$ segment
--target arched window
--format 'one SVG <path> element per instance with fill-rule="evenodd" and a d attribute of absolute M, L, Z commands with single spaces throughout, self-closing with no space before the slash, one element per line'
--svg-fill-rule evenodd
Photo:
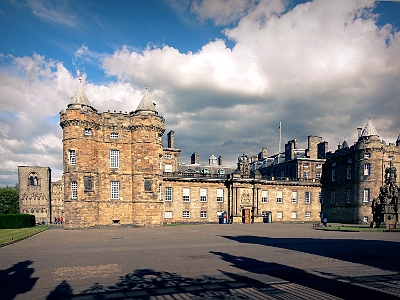
<path fill-rule="evenodd" d="M 38 181 L 39 181 L 37 173 L 33 172 L 31 172 L 28 179 L 29 183 L 29 185 L 33 186 L 37 186 L 38 185 Z"/>

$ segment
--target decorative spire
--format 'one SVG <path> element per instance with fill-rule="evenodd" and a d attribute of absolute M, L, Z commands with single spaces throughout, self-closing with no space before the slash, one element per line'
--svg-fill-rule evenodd
<path fill-rule="evenodd" d="M 348 144 L 346 140 L 346 136 L 344 136 L 344 140 L 342 144 L 342 148 L 349 148 Z"/>
<path fill-rule="evenodd" d="M 69 108 L 72 105 L 78 104 L 79 105 L 85 105 L 91 107 L 91 105 L 85 93 L 84 92 L 82 85 L 82 78 L 79 78 L 79 82 L 80 81 L 78 89 L 74 96 L 72 97 L 70 102 L 68 105 Z"/>
<path fill-rule="evenodd" d="M 157 113 L 157 111 L 155 107 L 155 104 L 152 102 L 148 92 L 148 87 L 147 82 L 145 86 L 146 88 L 144 94 L 144 95 L 135 112 L 135 113 L 145 111 L 151 111 Z"/>
<path fill-rule="evenodd" d="M 377 130 L 376 129 L 371 120 L 371 116 L 369 114 L 369 118 L 367 123 L 362 132 L 360 137 L 377 136 L 378 136 Z"/>

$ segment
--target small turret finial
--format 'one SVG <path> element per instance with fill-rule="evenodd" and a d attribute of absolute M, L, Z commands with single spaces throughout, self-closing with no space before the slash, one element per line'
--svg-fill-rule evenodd
<path fill-rule="evenodd" d="M 145 85 L 146 91 L 148 88 L 148 86 L 147 81 Z"/>
<path fill-rule="evenodd" d="M 80 84 L 82 82 L 82 78 L 80 76 L 79 78 Z"/>
<path fill-rule="evenodd" d="M 369 113 L 368 118 L 369 116 L 369 121 L 371 119 L 371 115 Z"/>

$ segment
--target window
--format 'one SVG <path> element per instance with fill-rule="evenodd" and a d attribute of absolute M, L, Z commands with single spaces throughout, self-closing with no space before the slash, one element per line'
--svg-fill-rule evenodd
<path fill-rule="evenodd" d="M 292 219 L 296 219 L 297 217 L 297 212 L 293 211 L 292 213 L 291 211 L 291 217 Z"/>
<path fill-rule="evenodd" d="M 207 218 L 207 211 L 200 211 L 200 218 Z"/>
<path fill-rule="evenodd" d="M 298 194 L 297 191 L 292 191 L 291 196 L 291 203 L 297 203 L 297 198 Z"/>
<path fill-rule="evenodd" d="M 28 179 L 29 183 L 29 185 L 33 186 L 37 186 L 38 184 L 38 177 L 36 173 L 34 172 L 32 172 L 29 177 Z"/>
<path fill-rule="evenodd" d="M 371 157 L 370 153 L 365 153 L 364 156 L 364 158 L 370 158 Z"/>
<path fill-rule="evenodd" d="M 280 173 L 280 177 L 285 177 L 285 170 L 281 170 Z"/>
<path fill-rule="evenodd" d="M 310 219 L 311 217 L 311 212 L 305 212 L 305 219 Z"/>
<path fill-rule="evenodd" d="M 309 168 L 309 163 L 304 163 L 303 166 L 306 170 L 307 169 Z"/>
<path fill-rule="evenodd" d="M 336 166 L 336 162 L 332 162 L 331 166 L 332 164 L 332 166 Z"/>
<path fill-rule="evenodd" d="M 93 191 L 93 176 L 85 176 L 84 179 L 84 187 L 85 191 Z"/>
<path fill-rule="evenodd" d="M 368 216 L 364 216 L 363 219 L 363 221 L 364 223 L 368 223 Z"/>
<path fill-rule="evenodd" d="M 365 164 L 364 167 L 364 175 L 369 176 L 370 174 L 370 164 Z"/>
<path fill-rule="evenodd" d="M 331 194 L 331 204 L 335 204 L 336 202 L 336 196 L 335 191 L 332 191 Z"/>
<path fill-rule="evenodd" d="M 152 191 L 152 179 L 145 179 L 144 182 L 144 190 L 150 192 Z"/>
<path fill-rule="evenodd" d="M 305 194 L 305 202 L 306 204 L 310 204 L 311 202 L 311 193 L 310 191 L 306 191 Z"/>
<path fill-rule="evenodd" d="M 113 168 L 119 168 L 119 150 L 110 150 L 110 167 Z"/>
<path fill-rule="evenodd" d="M 370 200 L 370 189 L 364 189 L 363 192 L 363 202 L 369 202 Z"/>
<path fill-rule="evenodd" d="M 217 189 L 217 202 L 223 202 L 224 194 L 224 193 L 223 189 Z"/>
<path fill-rule="evenodd" d="M 172 217 L 172 211 L 165 211 L 165 218 L 167 219 L 171 219 Z"/>
<path fill-rule="evenodd" d="M 207 189 L 201 188 L 200 191 L 200 202 L 207 202 Z"/>
<path fill-rule="evenodd" d="M 321 177 L 322 173 L 320 172 L 316 172 L 316 177 L 317 179 L 321 179 Z"/>
<path fill-rule="evenodd" d="M 351 166 L 347 166 L 346 177 L 347 179 L 351 179 Z"/>
<path fill-rule="evenodd" d="M 71 184 L 71 198 L 73 199 L 77 199 L 77 183 L 76 181 L 72 181 Z"/>
<path fill-rule="evenodd" d="M 171 164 L 167 164 L 164 166 L 165 170 L 163 170 L 167 173 L 171 173 L 172 171 L 172 165 Z"/>
<path fill-rule="evenodd" d="M 183 202 L 189 202 L 190 200 L 190 188 L 183 188 Z"/>
<path fill-rule="evenodd" d="M 72 165 L 76 165 L 76 151 L 74 150 L 69 150 L 69 164 Z"/>
<path fill-rule="evenodd" d="M 182 214 L 183 218 L 190 218 L 190 211 L 183 211 L 183 216 Z"/>
<path fill-rule="evenodd" d="M 319 203 L 322 204 L 323 204 L 324 197 L 323 196 L 323 192 L 319 192 L 319 196 L 318 194 L 319 198 Z"/>
<path fill-rule="evenodd" d="M 277 191 L 277 203 L 282 203 L 283 201 L 283 192 L 281 191 Z"/>
<path fill-rule="evenodd" d="M 336 177 L 335 179 L 336 175 L 336 170 L 334 169 L 332 169 L 332 181 L 335 181 Z"/>
<path fill-rule="evenodd" d="M 282 211 L 278 211 L 277 214 L 277 219 L 282 219 L 283 217 L 283 212 Z"/>
<path fill-rule="evenodd" d="M 166 187 L 165 190 L 165 201 L 172 201 L 172 187 Z"/>
<path fill-rule="evenodd" d="M 111 181 L 111 199 L 119 199 L 119 181 Z"/>
<path fill-rule="evenodd" d="M 119 136 L 117 132 L 111 132 L 110 135 L 110 139 L 118 139 Z"/>
<path fill-rule="evenodd" d="M 266 190 L 262 190 L 261 197 L 262 203 L 267 203 L 268 201 L 268 191 Z"/>
<path fill-rule="evenodd" d="M 322 163 L 321 165 L 320 163 L 316 165 L 316 168 L 319 168 L 317 169 L 322 168 Z"/>
<path fill-rule="evenodd" d="M 85 128 L 84 133 L 85 136 L 91 136 L 92 134 L 92 129 L 88 128 Z"/>
<path fill-rule="evenodd" d="M 304 178 L 307 179 L 309 178 L 309 172 L 304 172 Z"/>
<path fill-rule="evenodd" d="M 172 155 L 170 154 L 165 154 L 164 157 L 166 159 L 171 159 L 172 157 Z"/>
<path fill-rule="evenodd" d="M 352 159 L 350 157 L 347 161 L 347 163 L 352 163 Z"/>

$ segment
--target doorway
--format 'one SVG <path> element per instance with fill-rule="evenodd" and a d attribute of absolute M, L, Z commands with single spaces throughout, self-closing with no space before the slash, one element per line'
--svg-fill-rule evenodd
<path fill-rule="evenodd" d="M 251 222 L 251 214 L 250 209 L 243 209 L 242 212 L 242 222 L 246 224 L 252 223 Z"/>

